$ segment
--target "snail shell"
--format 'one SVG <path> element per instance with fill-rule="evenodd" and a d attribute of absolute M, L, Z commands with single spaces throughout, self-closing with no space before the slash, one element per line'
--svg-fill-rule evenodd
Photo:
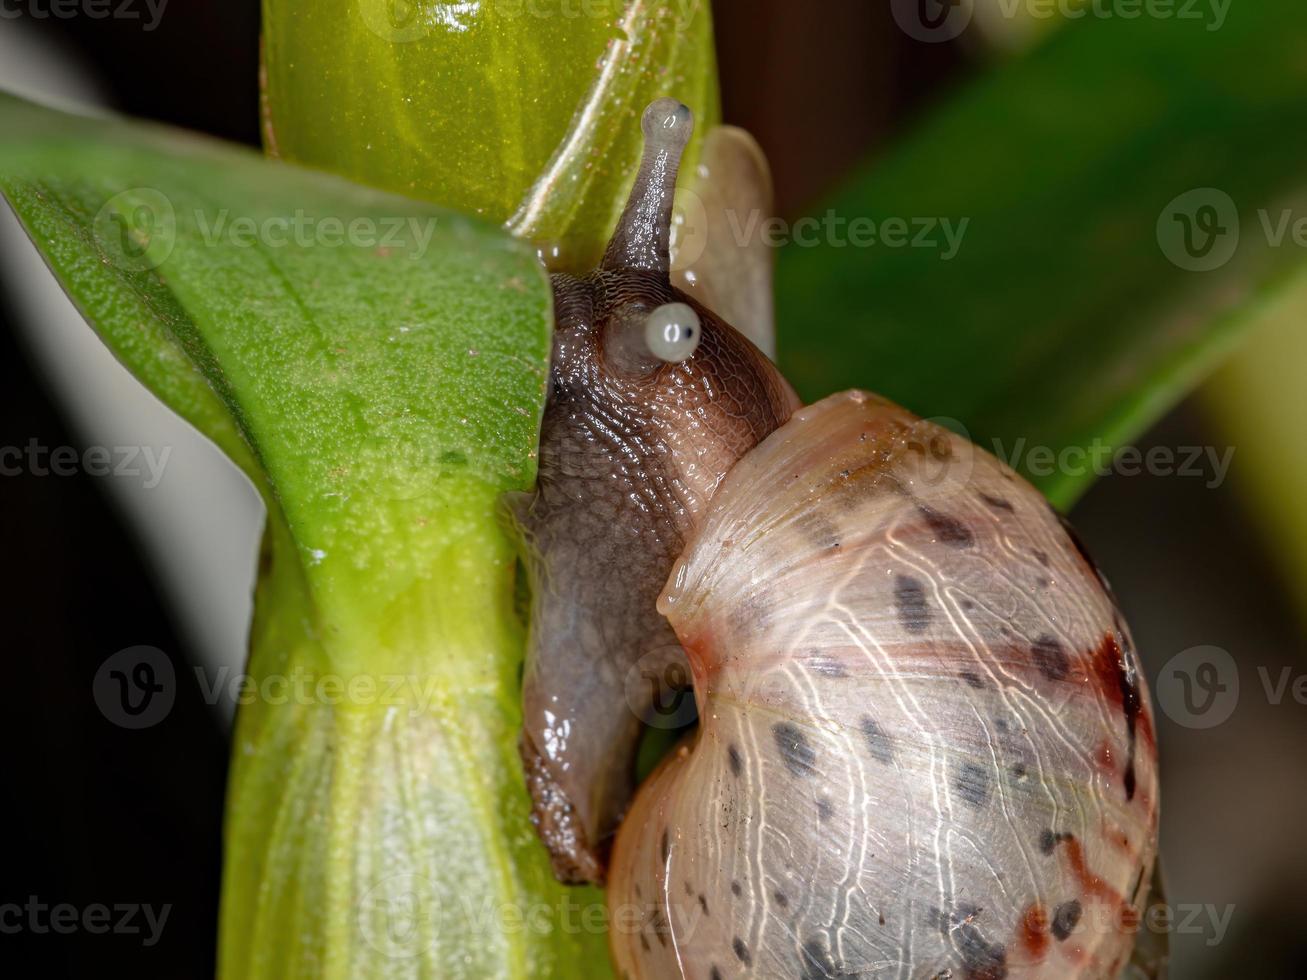
<path fill-rule="evenodd" d="M 638 913 L 638 925 L 611 933 L 615 960 L 628 977 L 1113 977 L 1129 958 L 1157 847 L 1157 773 L 1151 714 L 1128 632 L 1097 572 L 1038 493 L 990 454 L 882 399 L 854 390 L 803 409 L 732 468 L 678 562 L 658 603 L 689 653 L 700 716 L 698 733 L 645 783 L 619 832 L 610 875 L 610 907 Z"/>
<path fill-rule="evenodd" d="M 974 445 L 873 395 L 848 391 L 801 410 L 791 389 L 754 345 L 669 279 L 668 245 L 675 171 L 691 125 L 686 107 L 661 99 L 645 112 L 646 154 L 626 211 L 599 270 L 587 277 L 554 276 L 557 327 L 535 493 L 513 499 L 533 595 L 521 749 L 537 827 L 562 881 L 608 881 L 613 959 L 629 980 L 752 977 L 1114 977 L 1129 956 L 1156 855 L 1158 792 L 1151 709 L 1128 632 L 1098 571 L 1036 489 Z M 634 668 L 682 665 L 692 678 L 700 728 L 630 797 L 643 706 L 626 684 Z"/>

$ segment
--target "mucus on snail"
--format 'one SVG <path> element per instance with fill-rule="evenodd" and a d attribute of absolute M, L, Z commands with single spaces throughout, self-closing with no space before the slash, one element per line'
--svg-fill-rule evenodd
<path fill-rule="evenodd" d="M 1114 977 L 1128 965 L 1156 859 L 1158 787 L 1151 704 L 1129 633 L 1105 582 L 1071 531 L 1031 485 L 975 445 L 875 395 L 849 390 L 804 407 L 768 358 L 728 322 L 673 284 L 669 269 L 672 193 L 693 120 L 686 106 L 661 98 L 644 112 L 645 154 L 628 204 L 598 269 L 587 276 L 554 275 L 556 329 L 536 492 L 512 500 L 533 596 L 520 746 L 536 825 L 561 881 L 606 883 L 614 917 L 610 943 L 619 975 L 630 978 L 837 977 Z M 643 705 L 632 703 L 631 672 L 686 665 L 699 713 L 698 730 L 635 791 L 633 773 Z"/>

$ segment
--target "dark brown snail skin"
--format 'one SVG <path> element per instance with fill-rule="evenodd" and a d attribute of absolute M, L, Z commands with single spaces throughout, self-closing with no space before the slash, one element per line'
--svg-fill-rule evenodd
<path fill-rule="evenodd" d="M 866 391 L 840 392 L 803 409 L 772 365 L 736 331 L 667 283 L 667 246 L 675 163 L 690 128 L 686 107 L 664 99 L 645 112 L 646 156 L 628 208 L 600 269 L 587 278 L 554 277 L 557 322 L 550 394 L 542 431 L 539 490 L 516 501 L 534 596 L 521 747 L 539 830 L 562 881 L 607 881 L 612 958 L 623 980 L 1102 978 L 1118 977 L 1130 960 L 1156 862 L 1159 796 L 1152 706 L 1129 631 L 1101 574 L 1042 495 L 1001 462 L 964 439 Z M 629 799 L 640 712 L 625 681 L 635 665 L 658 666 L 686 658 L 700 725 Z M 700 335 L 682 346 L 685 323 Z"/>
<path fill-rule="evenodd" d="M 603 881 L 607 848 L 631 793 L 641 723 L 626 687 L 633 668 L 654 669 L 685 656 L 655 603 L 689 530 L 733 462 L 789 417 L 799 403 L 788 384 L 752 343 L 669 282 L 669 241 L 673 194 L 679 161 L 694 124 L 689 109 L 671 99 L 660 99 L 644 112 L 645 154 L 630 199 L 599 269 L 585 277 L 553 275 L 556 317 L 549 396 L 542 427 L 536 492 L 513 500 L 533 598 L 524 692 L 524 729 L 520 746 L 533 803 L 533 817 L 561 881 Z M 699 334 L 691 358 L 671 363 L 652 353 L 644 339 L 650 313 L 670 304 L 685 304 L 697 314 Z"/>

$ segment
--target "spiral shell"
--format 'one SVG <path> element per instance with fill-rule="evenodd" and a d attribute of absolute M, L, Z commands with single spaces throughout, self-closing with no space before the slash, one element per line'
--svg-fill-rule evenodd
<path fill-rule="evenodd" d="M 1158 789 L 1151 709 L 1130 637 L 1103 579 L 1041 495 L 996 459 L 955 435 L 872 395 L 854 390 L 802 409 L 738 462 L 722 482 L 674 568 L 658 604 L 690 656 L 700 729 L 641 788 L 619 831 L 609 875 L 613 954 L 627 978 L 840 977 L 1113 977 L 1129 957 L 1156 853 Z"/>

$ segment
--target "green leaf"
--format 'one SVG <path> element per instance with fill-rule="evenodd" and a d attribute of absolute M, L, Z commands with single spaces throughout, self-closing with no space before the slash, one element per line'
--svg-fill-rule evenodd
<path fill-rule="evenodd" d="M 568 892 L 555 883 L 528 822 L 528 803 L 515 751 L 522 630 L 513 613 L 514 553 L 495 515 L 500 493 L 530 486 L 547 366 L 550 308 L 549 286 L 531 251 L 501 232 L 471 219 L 185 135 L 119 121 L 73 118 L 0 95 L 0 188 L 54 272 L 108 346 L 161 399 L 220 445 L 246 471 L 269 509 L 247 680 L 241 692 L 228 804 L 220 963 L 223 977 L 579 977 L 609 975 L 597 892 Z"/>
<path fill-rule="evenodd" d="M 959 251 L 946 261 L 944 247 L 839 247 L 826 238 L 814 247 L 788 246 L 778 267 L 778 320 L 784 369 L 807 399 L 844 387 L 872 387 L 925 415 L 958 418 L 981 445 L 1008 455 L 1019 449 L 1025 470 L 1060 505 L 1070 504 L 1095 474 L 1077 455 L 1051 468 L 1030 450 L 1118 445 L 1134 436 L 1185 392 L 1232 345 L 1245 322 L 1304 256 L 1301 248 L 1270 246 L 1257 211 L 1291 201 L 1307 184 L 1307 72 L 1298 33 L 1284 29 L 1302 14 L 1294 0 L 1234 5 L 1219 32 L 1200 20 L 1093 18 L 1069 26 L 1029 55 L 973 83 L 829 202 L 840 218 L 969 220 Z M 1188 271 L 1167 258 L 1180 254 L 1183 220 L 1205 220 L 1214 213 L 1225 228 L 1243 227 L 1233 258 L 1212 272 Z M 1232 200 L 1240 218 L 1227 221 L 1218 207 Z M 1204 187 L 1210 191 L 1172 205 L 1181 194 Z"/>
<path fill-rule="evenodd" d="M 1267 556 L 1278 565 L 1286 587 L 1286 597 L 1295 608 L 1303 625 L 1307 627 L 1307 518 L 1302 505 L 1307 493 L 1307 456 L 1300 449 L 1307 422 L 1307 387 L 1303 383 L 1303 368 L 1307 363 L 1307 332 L 1302 328 L 1307 311 L 1307 264 L 1299 270 L 1293 282 L 1260 311 L 1247 345 L 1218 370 L 1202 392 L 1212 430 L 1221 434 L 1236 453 L 1230 479 L 1248 499 L 1247 519 L 1261 533 Z"/>
<path fill-rule="evenodd" d="M 360 182 L 442 204 L 501 223 L 546 250 L 553 267 L 584 271 L 594 266 L 624 203 L 640 154 L 640 111 L 657 96 L 672 95 L 694 108 L 702 135 L 720 118 L 709 0 L 502 0 L 464 5 L 435 0 L 270 0 L 264 5 L 265 141 L 271 154 L 341 173 Z M 688 154 L 690 173 L 699 147 L 697 139 Z"/>

